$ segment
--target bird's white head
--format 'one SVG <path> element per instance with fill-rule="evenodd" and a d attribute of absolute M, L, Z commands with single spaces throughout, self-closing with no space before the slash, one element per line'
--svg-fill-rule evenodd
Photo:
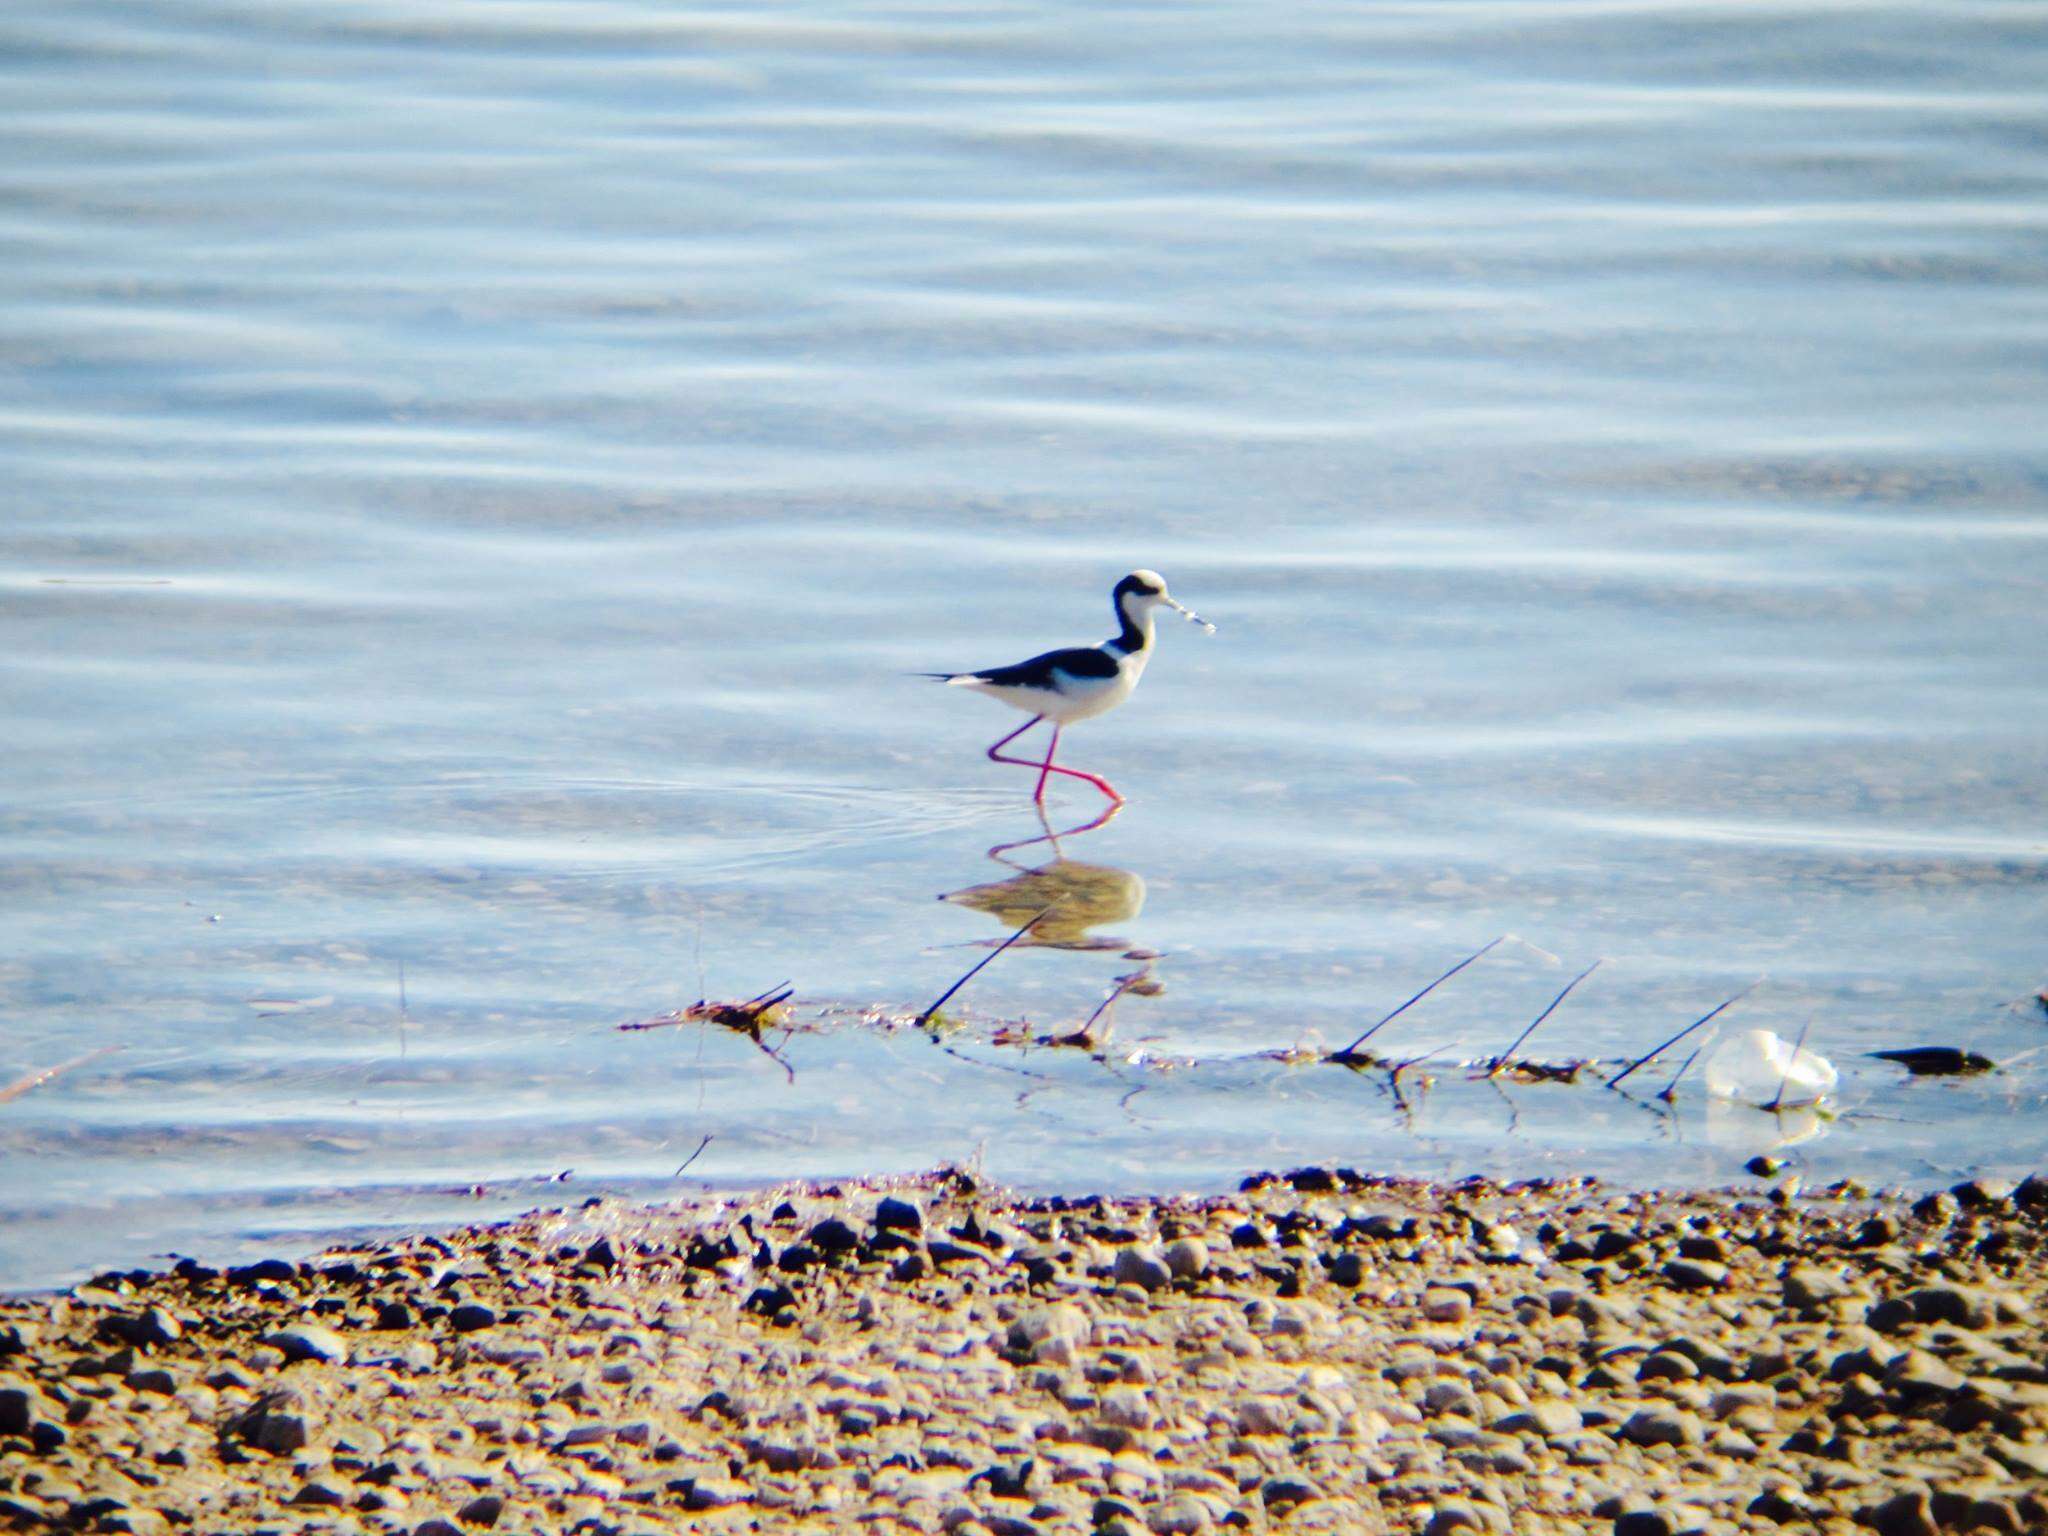
<path fill-rule="evenodd" d="M 1163 578 L 1154 571 L 1139 569 L 1121 579 L 1114 590 L 1114 597 L 1120 617 L 1134 627 L 1144 627 L 1152 612 L 1162 606 L 1172 609 L 1212 634 L 1216 627 L 1188 609 L 1172 597 Z"/>

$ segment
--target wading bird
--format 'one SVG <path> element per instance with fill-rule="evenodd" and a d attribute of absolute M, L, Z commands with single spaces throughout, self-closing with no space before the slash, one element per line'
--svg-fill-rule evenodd
<path fill-rule="evenodd" d="M 1212 634 L 1216 628 L 1169 596 L 1164 579 L 1150 570 L 1138 570 L 1118 581 L 1111 597 L 1121 628 L 1116 636 L 1098 645 L 1054 650 L 1013 665 L 971 672 L 922 674 L 954 686 L 971 689 L 1032 715 L 1032 719 L 987 749 L 990 760 L 1039 769 L 1034 801 L 1043 804 L 1050 775 L 1059 774 L 1086 781 L 1120 806 L 1125 798 L 1102 777 L 1054 763 L 1062 727 L 1106 712 L 1130 697 L 1146 667 L 1154 641 L 1154 613 L 1167 606 Z M 1003 754 L 1003 748 L 1043 721 L 1053 724 L 1052 737 L 1043 761 Z"/>

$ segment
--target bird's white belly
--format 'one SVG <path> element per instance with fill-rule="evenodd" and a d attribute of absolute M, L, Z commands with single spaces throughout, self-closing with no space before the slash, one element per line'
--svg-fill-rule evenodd
<path fill-rule="evenodd" d="M 966 684 L 979 692 L 1025 712 L 1042 716 L 1060 725 L 1069 724 L 1105 713 L 1125 701 L 1135 688 L 1141 668 L 1126 661 L 1115 676 L 1104 678 L 1077 678 L 1062 674 L 1058 691 L 982 683 Z"/>

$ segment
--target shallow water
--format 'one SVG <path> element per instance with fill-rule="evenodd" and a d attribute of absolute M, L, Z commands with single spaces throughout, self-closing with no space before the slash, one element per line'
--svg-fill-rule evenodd
<path fill-rule="evenodd" d="M 1719 1181 L 1772 1141 L 1809 1174 L 1913 1182 L 2038 1165 L 2047 1151 L 2043 948 L 2048 294 L 2048 26 L 2035 6 L 1398 5 L 1255 11 L 1186 6 L 120 5 L 81 0 L 0 17 L 10 153 L 0 162 L 0 708 L 0 1080 L 92 1056 L 0 1107 L 0 1284 L 39 1284 L 173 1250 L 217 1254 L 620 1190 L 908 1169 L 979 1156 L 990 1175 L 1037 1187 L 1212 1188 L 1255 1168 L 1315 1160 L 1424 1172 L 1597 1170 L 1636 1180 Z M 933 899 L 1019 874 L 983 850 L 1036 832 L 1023 775 L 979 756 L 1016 717 L 903 674 L 996 662 L 1109 632 L 1108 584 L 1137 564 L 1158 567 L 1220 633 L 1171 626 L 1137 700 L 1064 744 L 1132 796 L 1122 817 L 1061 847 L 1094 875 L 1112 948 L 1019 947 L 975 978 L 945 1049 L 862 1014 L 914 1015 L 1020 910 Z M 1553 1086 L 1502 1089 L 1466 1077 L 1596 956 L 1607 960 L 1531 1043 L 1551 1058 L 1632 1056 L 1763 974 L 1726 1022 L 1800 1034 L 1844 1069 L 1836 1119 L 1820 1122 Z M 1344 1041 L 1499 932 L 1519 934 L 1375 1038 L 1393 1056 L 1433 1055 L 1403 1085 L 1256 1054 Z M 724 1031 L 615 1027 L 789 978 L 804 1006 L 779 1063 Z M 1135 964 L 1150 950 L 1163 993 L 1120 1000 L 1107 1057 L 992 1044 L 1002 1022 L 1071 1030 Z M 1911 1081 L 1868 1049 L 1964 1043 L 2012 1065 L 1976 1079 Z M 1080 785 L 1055 800 L 1062 825 L 1095 812 Z"/>

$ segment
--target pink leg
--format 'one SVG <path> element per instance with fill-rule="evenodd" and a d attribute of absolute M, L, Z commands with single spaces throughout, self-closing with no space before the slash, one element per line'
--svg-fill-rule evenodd
<path fill-rule="evenodd" d="M 1126 803 L 1125 798 L 1110 784 L 1100 776 L 1054 764 L 1048 763 L 1043 765 L 1049 772 L 1072 777 L 1085 781 L 1095 787 L 1119 807 Z"/>
<path fill-rule="evenodd" d="M 987 749 L 987 757 L 992 761 L 1032 767 L 1043 767 L 1041 763 L 1035 760 L 1004 755 L 1001 749 L 1044 720 L 1044 716 L 1035 716 L 1024 725 L 1002 738 Z"/>
<path fill-rule="evenodd" d="M 1047 753 L 1041 769 L 1033 801 L 1043 807 L 1047 784 L 1053 769 L 1053 760 L 1056 755 L 1061 729 L 1059 724 L 1055 723 Z"/>
<path fill-rule="evenodd" d="M 992 745 L 985 754 L 993 761 L 1041 769 L 1040 779 L 1035 797 L 1036 802 L 1042 804 L 1047 777 L 1053 773 L 1084 780 L 1094 786 L 1119 807 L 1125 803 L 1124 797 L 1105 780 L 1096 775 L 1058 765 L 1052 761 L 1053 750 L 1041 761 L 1006 755 L 1000 750 L 1045 719 L 1037 716 Z M 1059 727 L 1055 724 L 1053 746 L 1056 751 Z"/>

